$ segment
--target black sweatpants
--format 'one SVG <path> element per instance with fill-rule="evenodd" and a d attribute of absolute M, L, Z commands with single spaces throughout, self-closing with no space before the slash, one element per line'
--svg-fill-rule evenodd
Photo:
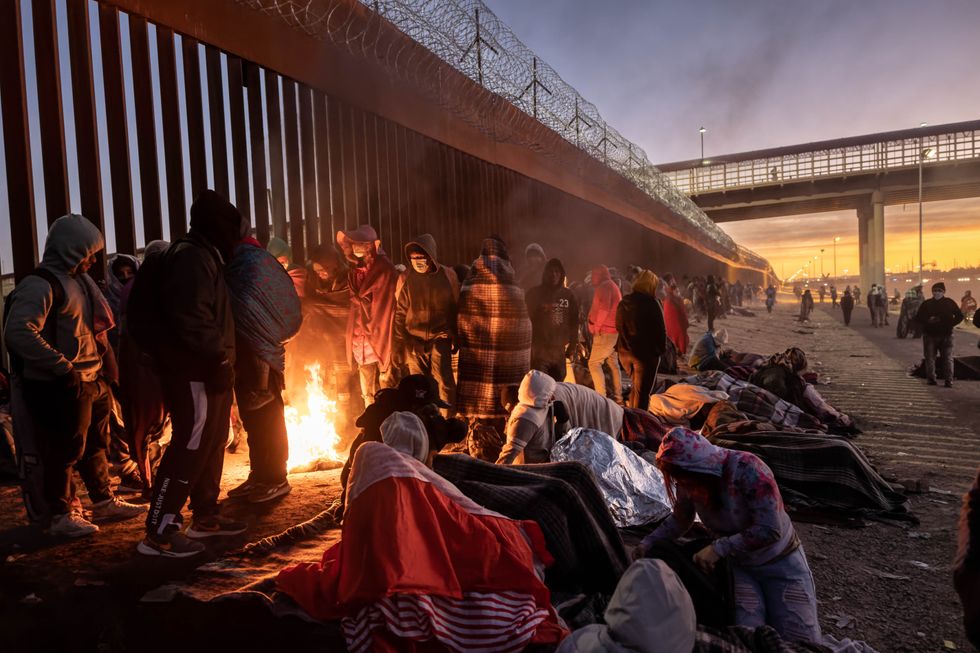
<path fill-rule="evenodd" d="M 53 516 L 68 513 L 75 496 L 73 471 L 77 469 L 88 491 L 90 500 L 95 503 L 112 498 L 106 453 L 109 435 L 110 398 L 108 386 L 104 380 L 83 383 L 77 398 L 59 381 L 45 382 L 24 379 L 24 399 L 33 420 L 36 438 L 44 466 L 44 497 Z"/>
<path fill-rule="evenodd" d="M 250 478 L 258 483 L 279 484 L 285 481 L 287 475 L 288 439 L 284 413 L 284 405 L 281 390 L 274 390 L 272 394 L 272 399 L 257 409 L 247 409 L 239 402 L 239 413 L 246 431 L 249 450 Z"/>
<path fill-rule="evenodd" d="M 660 356 L 649 360 L 642 360 L 626 349 L 618 349 L 619 361 L 632 381 L 632 387 L 628 403 L 629 408 L 648 410 L 650 396 L 656 380 L 660 362 Z"/>
<path fill-rule="evenodd" d="M 209 392 L 203 382 L 189 381 L 168 375 L 161 375 L 161 384 L 166 406 L 171 415 L 172 427 L 172 439 L 163 456 L 154 480 L 152 498 L 146 524 L 147 531 L 159 535 L 170 525 L 181 525 L 180 511 L 190 496 L 190 509 L 199 517 L 217 514 L 225 444 L 227 440 L 233 394 L 231 390 L 219 392 Z"/>

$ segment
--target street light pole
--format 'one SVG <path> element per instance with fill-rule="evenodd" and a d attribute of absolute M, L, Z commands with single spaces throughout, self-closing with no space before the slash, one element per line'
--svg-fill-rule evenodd
<path fill-rule="evenodd" d="M 704 165 L 704 135 L 707 130 L 702 125 L 699 129 L 700 136 L 701 150 L 701 164 Z"/>
<path fill-rule="evenodd" d="M 823 265 L 824 263 L 824 248 L 821 248 L 820 251 L 821 252 L 820 259 L 820 265 L 821 283 L 823 283 L 824 273 Z"/>
<path fill-rule="evenodd" d="M 919 266 L 918 285 L 922 287 L 923 245 L 923 203 L 922 199 L 923 193 L 923 164 L 924 154 L 921 147 L 922 143 L 920 137 L 919 141 L 918 182 L 919 243 Z"/>

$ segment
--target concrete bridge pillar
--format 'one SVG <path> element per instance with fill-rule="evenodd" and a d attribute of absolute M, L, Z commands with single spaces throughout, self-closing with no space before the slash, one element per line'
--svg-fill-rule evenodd
<path fill-rule="evenodd" d="M 878 284 L 885 282 L 885 269 L 884 202 L 883 195 L 877 191 L 870 196 L 868 204 L 858 208 L 857 213 L 858 218 L 860 273 L 862 293 L 866 293 L 873 283 Z"/>

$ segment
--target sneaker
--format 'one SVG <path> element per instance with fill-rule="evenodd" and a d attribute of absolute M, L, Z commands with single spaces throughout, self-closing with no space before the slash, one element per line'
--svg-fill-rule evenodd
<path fill-rule="evenodd" d="M 948 379 L 944 381 L 944 387 L 948 388 L 952 388 L 953 386 L 952 381 Z"/>
<path fill-rule="evenodd" d="M 117 487 L 118 492 L 136 493 L 144 491 L 144 484 L 139 471 L 133 470 L 132 472 L 122 475 L 119 483 Z"/>
<path fill-rule="evenodd" d="M 197 555 L 205 551 L 204 544 L 190 539 L 178 530 L 174 529 L 162 536 L 155 536 L 147 534 L 137 547 L 138 553 L 149 556 L 156 556 L 172 558 L 185 558 Z"/>
<path fill-rule="evenodd" d="M 99 521 L 131 519 L 144 513 L 148 510 L 148 505 L 139 505 L 127 502 L 122 500 L 117 497 L 113 497 L 92 505 L 92 511 L 93 519 Z"/>
<path fill-rule="evenodd" d="M 73 538 L 81 537 L 93 534 L 100 530 L 98 526 L 92 523 L 85 518 L 80 511 L 72 511 L 68 513 L 54 516 L 51 521 L 49 532 L 52 535 Z"/>
<path fill-rule="evenodd" d="M 237 535 L 244 532 L 247 528 L 247 524 L 218 516 L 211 516 L 199 518 L 195 517 L 186 532 L 187 537 L 198 539 L 221 536 L 228 536 Z"/>
<path fill-rule="evenodd" d="M 257 483 L 252 486 L 252 490 L 248 495 L 248 501 L 253 504 L 267 502 L 286 495 L 291 492 L 291 487 L 287 480 L 280 483 L 273 483 L 269 484 L 263 483 Z"/>
<path fill-rule="evenodd" d="M 248 496 L 251 492 L 256 483 L 250 475 L 245 481 L 236 487 L 231 489 L 227 493 L 228 498 L 239 498 Z"/>
<path fill-rule="evenodd" d="M 933 386 L 937 385 L 937 383 L 936 379 L 928 379 L 927 382 L 927 384 Z"/>

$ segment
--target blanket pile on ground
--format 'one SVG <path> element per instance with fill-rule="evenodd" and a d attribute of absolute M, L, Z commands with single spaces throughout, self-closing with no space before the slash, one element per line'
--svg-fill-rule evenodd
<path fill-rule="evenodd" d="M 686 378 L 684 382 L 727 393 L 731 402 L 742 412 L 751 418 L 769 422 L 779 426 L 787 426 L 826 431 L 826 427 L 815 417 L 803 411 L 800 407 L 785 401 L 768 391 L 745 381 L 740 381 L 718 370 L 711 370 Z"/>

